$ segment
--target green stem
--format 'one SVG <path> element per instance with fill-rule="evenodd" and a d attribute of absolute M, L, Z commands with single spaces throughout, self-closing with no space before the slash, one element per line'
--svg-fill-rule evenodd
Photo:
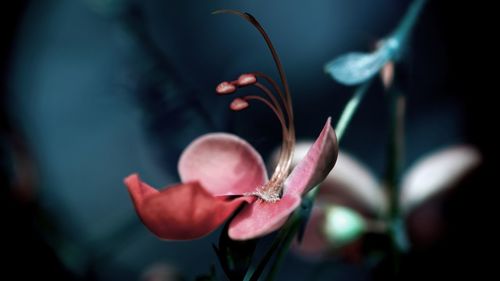
<path fill-rule="evenodd" d="M 404 126 L 405 104 L 406 103 L 405 98 L 401 91 L 393 90 L 391 92 L 391 129 L 389 145 L 389 162 L 387 174 L 387 184 L 389 189 L 390 205 L 390 215 L 391 219 L 397 218 L 399 214 L 399 203 L 398 205 L 399 192 L 398 187 L 400 183 L 400 178 L 402 169 L 404 148 Z"/>
<path fill-rule="evenodd" d="M 277 254 L 277 256 L 274 262 L 271 266 L 270 271 L 266 279 L 268 281 L 273 281 L 279 269 L 285 258 L 288 251 L 289 247 L 293 240 L 296 234 L 300 229 L 301 223 L 306 223 L 307 217 L 304 222 L 304 217 L 303 212 L 309 211 L 306 216 L 308 217 L 310 213 L 310 209 L 306 210 L 302 208 L 295 211 L 292 218 L 292 223 L 288 232 L 284 239 L 283 246 Z M 312 208 L 312 204 L 314 201 L 319 191 L 319 186 L 318 186 L 309 191 L 304 200 L 310 202 L 309 208 Z"/>
<path fill-rule="evenodd" d="M 416 23 L 419 16 L 427 0 L 414 0 L 410 5 L 402 20 L 399 25 L 396 29 L 391 37 L 401 44 L 404 44 Z"/>
<path fill-rule="evenodd" d="M 278 252 L 276 257 L 271 267 L 270 271 L 265 280 L 270 281 L 274 280 L 278 272 L 278 270 L 283 262 L 286 255 L 295 235 L 300 228 L 300 214 L 292 221 L 294 222 L 291 226 L 283 240 L 282 246 Z M 299 211 L 296 213 L 300 213 L 300 209 Z"/>
<path fill-rule="evenodd" d="M 398 220 L 400 216 L 399 203 L 399 189 L 402 167 L 404 151 L 404 128 L 405 102 L 405 97 L 402 92 L 395 89 L 391 89 L 390 92 L 391 129 L 388 152 L 388 164 L 386 174 L 386 183 L 388 190 L 390 207 L 388 220 L 390 223 L 389 234 L 392 240 L 391 247 L 391 257 L 394 275 L 398 274 L 400 262 L 400 248 L 398 242 Z"/>
<path fill-rule="evenodd" d="M 359 104 L 365 95 L 373 79 L 371 79 L 366 82 L 357 88 L 353 96 L 349 101 L 345 107 L 336 125 L 335 130 L 337 136 L 337 140 L 340 141 L 344 134 L 354 114 L 357 110 Z"/>
<path fill-rule="evenodd" d="M 271 258 L 274 251 L 280 247 L 285 241 L 288 241 L 288 236 L 292 236 L 296 231 L 294 225 L 301 221 L 298 219 L 300 214 L 296 210 L 290 218 L 279 232 L 278 234 L 269 248 L 262 259 L 256 267 L 251 267 L 247 272 L 244 277 L 244 281 L 257 281 L 264 270 L 267 264 Z M 280 252 L 285 248 L 287 249 L 287 247 L 281 247 Z"/>

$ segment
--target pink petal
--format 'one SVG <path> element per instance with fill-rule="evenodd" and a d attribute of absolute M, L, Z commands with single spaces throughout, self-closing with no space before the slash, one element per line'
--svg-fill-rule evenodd
<path fill-rule="evenodd" d="M 232 221 L 229 228 L 229 236 L 235 240 L 246 240 L 262 236 L 270 233 L 281 227 L 285 222 L 288 217 L 300 204 L 302 194 L 318 184 L 325 178 L 333 167 L 337 158 L 338 148 L 335 134 L 330 124 L 330 118 L 328 118 L 322 132 L 305 157 L 295 168 L 285 183 L 284 192 L 283 196 L 278 202 L 270 203 L 259 200 L 243 209 Z"/>
<path fill-rule="evenodd" d="M 285 183 L 284 194 L 294 194 L 301 195 L 305 193 L 315 186 L 321 183 L 327 176 L 334 166 L 338 155 L 338 146 L 336 136 L 332 127 L 331 126 L 331 118 L 328 118 L 324 127 L 319 136 L 307 153 L 307 154 L 298 164 L 293 170 Z"/>
<path fill-rule="evenodd" d="M 193 182 L 185 184 L 180 184 L 163 189 L 159 191 L 142 182 L 137 174 L 132 174 L 124 180 L 133 201 L 136 210 L 140 218 L 149 230 L 159 237 L 164 239 L 175 240 L 186 240 L 199 238 L 208 234 L 213 231 L 227 219 L 247 198 L 243 197 L 233 200 L 227 200 L 213 196 L 208 192 L 197 182 Z"/>
<path fill-rule="evenodd" d="M 178 168 L 180 176 L 183 182 L 199 181 L 202 186 L 209 192 L 214 195 L 240 195 L 249 192 L 253 192 L 258 187 L 263 185 L 267 180 L 267 173 L 262 158 L 248 142 L 234 135 L 223 133 L 214 133 L 202 136 L 192 142 L 184 151 L 179 161 Z"/>
<path fill-rule="evenodd" d="M 247 240 L 263 236 L 276 230 L 282 226 L 286 221 L 289 215 L 300 205 L 301 199 L 299 196 L 292 194 L 285 195 L 280 201 L 273 203 L 265 202 L 261 200 L 258 200 L 244 208 L 231 222 L 228 233 L 229 233 L 229 237 L 235 240 Z"/>
<path fill-rule="evenodd" d="M 400 199 L 400 203 L 403 213 L 407 214 L 426 201 L 435 196 L 445 191 L 458 185 L 460 181 L 470 172 L 480 165 L 482 160 L 480 152 L 474 147 L 466 145 L 458 145 L 443 149 L 423 157 L 409 169 L 402 180 Z"/>

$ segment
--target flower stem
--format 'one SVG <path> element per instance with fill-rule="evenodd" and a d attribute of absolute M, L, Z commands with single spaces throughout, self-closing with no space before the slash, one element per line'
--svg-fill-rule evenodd
<path fill-rule="evenodd" d="M 392 263 L 393 274 L 395 275 L 399 272 L 401 247 L 399 242 L 401 237 L 401 226 L 399 222 L 400 217 L 399 202 L 399 190 L 401 173 L 402 169 L 404 150 L 404 127 L 405 105 L 406 103 L 404 94 L 398 90 L 393 88 L 389 90 L 390 98 L 391 129 L 388 147 L 388 162 L 386 174 L 386 184 L 389 196 L 389 208 L 388 220 L 391 226 L 388 230 L 391 238 L 391 248 L 390 259 Z"/>
<path fill-rule="evenodd" d="M 408 38 L 412 30 L 415 25 L 420 14 L 424 7 L 427 0 L 414 0 L 410 5 L 401 22 L 394 32 L 391 37 L 393 38 L 402 45 L 405 44 L 406 39 Z"/>
<path fill-rule="evenodd" d="M 306 205 L 306 206 L 295 211 L 291 220 L 292 222 L 289 229 L 287 234 L 284 239 L 283 246 L 278 253 L 272 265 L 269 273 L 266 279 L 268 281 L 272 281 L 275 277 L 278 272 L 278 270 L 283 262 L 286 255 L 288 251 L 289 247 L 298 231 L 301 229 L 301 225 L 305 226 L 311 210 L 314 201 L 319 191 L 319 186 L 317 186 L 308 193 L 303 201 L 311 204 L 303 204 L 303 206 Z"/>
<path fill-rule="evenodd" d="M 390 104 L 391 116 L 391 128 L 388 153 L 388 158 L 387 177 L 386 182 L 389 189 L 390 209 L 390 218 L 393 219 L 397 218 L 399 214 L 398 202 L 399 192 L 398 187 L 400 183 L 400 179 L 403 161 L 404 145 L 404 124 L 405 106 L 406 102 L 405 97 L 401 91 L 395 90 L 390 91 L 391 98 Z"/>
<path fill-rule="evenodd" d="M 336 125 L 335 130 L 337 136 L 337 140 L 340 141 L 344 134 L 354 114 L 357 110 L 359 104 L 365 95 L 373 79 L 371 79 L 366 82 L 357 88 L 353 96 L 349 101 L 342 112 L 341 116 L 338 121 Z"/>

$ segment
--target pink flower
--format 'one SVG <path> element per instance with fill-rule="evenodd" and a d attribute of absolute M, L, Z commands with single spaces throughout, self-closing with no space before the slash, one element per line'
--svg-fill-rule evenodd
<path fill-rule="evenodd" d="M 164 239 L 182 240 L 199 238 L 213 231 L 238 209 L 244 203 L 248 203 L 232 221 L 229 228 L 229 235 L 232 239 L 241 240 L 254 238 L 270 233 L 283 225 L 287 218 L 300 203 L 301 196 L 324 179 L 335 163 L 337 152 L 336 139 L 328 119 L 320 135 L 307 155 L 287 177 L 280 178 L 276 184 L 268 180 L 267 174 L 261 157 L 250 144 L 235 135 L 218 133 L 204 135 L 192 142 L 184 151 L 179 161 L 178 168 L 182 183 L 165 188 L 159 191 L 142 182 L 137 174 L 130 175 L 125 181 L 139 216 L 143 222 L 154 234 Z"/>
<path fill-rule="evenodd" d="M 157 190 L 142 182 L 137 174 L 130 175 L 125 181 L 137 212 L 143 223 L 156 235 L 164 239 L 180 240 L 195 239 L 208 234 L 217 228 L 241 207 L 243 207 L 232 220 L 229 227 L 229 236 L 236 240 L 244 240 L 263 236 L 281 227 L 293 211 L 300 205 L 302 195 L 323 181 L 335 164 L 338 151 L 336 137 L 328 119 L 319 136 L 300 163 L 290 173 L 295 143 L 295 133 L 291 97 L 282 67 L 272 45 L 263 29 L 252 16 L 234 11 L 225 11 L 240 15 L 257 27 L 266 40 L 276 62 L 284 90 L 284 93 L 275 81 L 267 75 L 260 73 L 243 74 L 236 81 L 219 83 L 215 91 L 220 95 L 232 95 L 241 87 L 256 87 L 264 96 L 250 95 L 235 98 L 230 106 L 231 110 L 238 111 L 248 108 L 251 101 L 262 102 L 274 112 L 282 127 L 283 140 L 278 164 L 269 180 L 262 158 L 250 144 L 237 136 L 225 133 L 206 134 L 193 141 L 184 151 L 179 160 L 178 169 L 182 183 Z M 272 86 L 273 92 L 257 80 L 262 79 Z"/>

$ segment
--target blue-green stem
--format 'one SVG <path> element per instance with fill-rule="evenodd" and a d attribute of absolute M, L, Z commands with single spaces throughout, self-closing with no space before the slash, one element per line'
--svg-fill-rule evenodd
<path fill-rule="evenodd" d="M 420 14 L 425 4 L 429 0 L 414 0 L 411 4 L 399 25 L 388 39 L 392 39 L 398 43 L 398 49 L 401 50 L 400 46 L 406 44 L 407 39 L 411 33 L 411 31 L 415 25 Z"/>
<path fill-rule="evenodd" d="M 335 131 L 338 141 L 340 142 L 350 122 L 360 103 L 368 89 L 371 84 L 372 78 L 357 88 L 353 96 L 349 101 L 345 107 L 335 127 Z"/>

